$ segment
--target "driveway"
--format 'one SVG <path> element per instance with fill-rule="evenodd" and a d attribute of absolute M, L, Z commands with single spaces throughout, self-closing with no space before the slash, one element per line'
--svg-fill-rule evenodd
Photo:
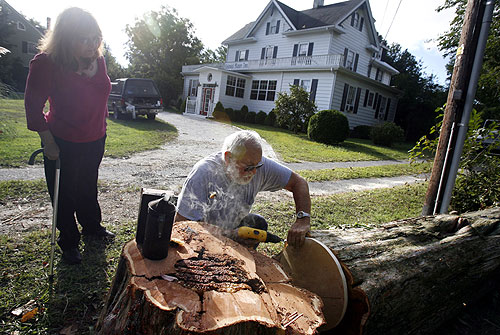
<path fill-rule="evenodd" d="M 177 128 L 178 132 L 177 138 L 158 149 L 135 154 L 129 157 L 121 158 L 104 158 L 100 168 L 99 178 L 104 181 L 126 185 L 180 191 L 183 182 L 192 167 L 197 161 L 221 148 L 224 137 L 240 129 L 234 126 L 217 122 L 200 117 L 163 112 L 159 114 L 158 118 L 171 124 Z M 426 176 L 405 177 L 359 179 L 330 182 L 310 183 L 311 194 L 325 194 L 384 187 L 390 187 L 401 184 L 422 181 Z M 368 161 L 364 162 L 318 163 L 309 162 L 284 164 L 295 170 L 369 166 L 408 163 L 405 161 Z M 42 165 L 32 167 L 0 169 L 0 180 L 30 180 L 44 178 Z M 268 143 L 264 141 L 263 146 L 264 155 L 279 161 L 279 157 Z"/>

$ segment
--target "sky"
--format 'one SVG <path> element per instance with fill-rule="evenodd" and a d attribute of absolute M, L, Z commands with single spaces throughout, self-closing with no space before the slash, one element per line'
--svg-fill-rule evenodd
<path fill-rule="evenodd" d="M 110 46 L 112 53 L 120 64 L 126 66 L 128 62 L 124 55 L 127 38 L 124 27 L 128 24 L 132 24 L 146 12 L 158 10 L 165 5 L 176 9 L 180 17 L 187 18 L 193 23 L 196 35 L 206 47 L 214 50 L 221 45 L 221 42 L 248 23 L 257 19 L 270 0 L 217 0 L 213 1 L 201 0 L 119 0 L 50 0 L 46 1 L 34 0 L 6 0 L 9 4 L 28 18 L 33 18 L 45 26 L 47 17 L 51 17 L 53 24 L 59 13 L 67 7 L 76 6 L 86 9 L 95 16 L 101 28 L 105 42 Z M 434 10 L 445 0 L 369 0 L 377 32 L 390 43 L 398 43 L 422 62 L 426 74 L 436 76 L 438 83 L 445 85 L 447 75 L 445 67 L 447 62 L 437 48 L 437 37 L 448 29 L 454 13 L 451 9 L 438 13 Z M 296 10 L 304 10 L 312 7 L 314 0 L 281 0 L 281 2 Z M 342 1 L 334 0 L 325 0 L 323 4 L 327 5 Z"/>

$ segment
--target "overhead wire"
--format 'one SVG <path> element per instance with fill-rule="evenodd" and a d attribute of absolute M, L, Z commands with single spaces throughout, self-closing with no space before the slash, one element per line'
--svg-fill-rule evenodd
<path fill-rule="evenodd" d="M 393 18 L 386 33 L 384 37 L 384 40 L 386 40 L 388 34 L 391 28 L 397 14 L 399 9 L 402 2 L 402 0 L 400 0 L 396 10 L 394 14 Z"/>
<path fill-rule="evenodd" d="M 386 4 L 382 18 L 380 25 L 380 27 L 382 27 L 385 20 L 385 18 L 387 10 L 390 0 L 387 0 L 386 3 Z"/>

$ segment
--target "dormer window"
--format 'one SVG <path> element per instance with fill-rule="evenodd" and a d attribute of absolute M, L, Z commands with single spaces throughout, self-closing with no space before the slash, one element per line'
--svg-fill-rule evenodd
<path fill-rule="evenodd" d="M 278 34 L 280 30 L 280 20 L 275 20 L 277 21 L 267 22 L 266 29 L 266 35 L 274 34 Z"/>
<path fill-rule="evenodd" d="M 18 21 L 17 22 L 17 29 L 23 31 L 27 30 L 26 29 L 25 25 L 22 22 Z"/>
<path fill-rule="evenodd" d="M 352 14 L 354 15 L 353 16 L 351 22 L 351 26 L 356 27 L 354 28 L 359 28 L 359 23 L 360 17 L 358 13 L 356 12 Z"/>

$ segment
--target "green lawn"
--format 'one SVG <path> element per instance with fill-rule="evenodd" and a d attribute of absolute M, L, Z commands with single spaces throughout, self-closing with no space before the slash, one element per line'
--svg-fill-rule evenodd
<path fill-rule="evenodd" d="M 135 222 L 122 222 L 111 229 L 118 234 L 113 243 L 106 245 L 99 242 L 82 240 L 81 247 L 83 261 L 81 265 L 68 266 L 60 262 L 60 253 L 55 254 L 55 276 L 53 286 L 49 286 L 47 282 L 50 233 L 49 229 L 13 235 L 0 235 L 0 265 L 2 273 L 0 280 L 0 334 L 58 334 L 61 329 L 73 327 L 73 334 L 93 334 L 93 329 L 113 279 L 123 245 L 135 236 Z M 385 189 L 312 197 L 312 229 L 327 229 L 332 226 L 345 227 L 368 227 L 393 220 L 420 215 L 426 188 L 426 184 L 417 184 Z M 252 211 L 261 214 L 269 221 L 269 230 L 285 239 L 289 226 L 294 220 L 294 210 L 293 199 L 277 202 L 257 201 Z M 0 189 L 9 188 L 9 192 L 0 197 L 0 200 L 21 196 L 34 200 L 45 195 L 42 181 L 30 182 L 0 183 Z M 38 312 L 30 321 L 21 322 L 20 317 L 13 315 L 12 311 L 34 300 L 29 310 L 39 307 Z M 280 251 L 284 244 L 268 244 L 259 245 L 259 250 L 270 255 Z M 33 183 L 40 185 L 29 194 L 25 194 L 25 188 L 33 188 Z"/>
<path fill-rule="evenodd" d="M 416 175 L 426 173 L 430 173 L 432 169 L 432 163 L 428 162 L 423 163 L 401 164 L 374 166 L 367 167 L 345 168 L 326 169 L 314 170 L 300 170 L 296 172 L 308 181 L 313 182 L 329 181 L 346 179 L 371 178 L 392 177 L 410 175 Z"/>
<path fill-rule="evenodd" d="M 327 145 L 315 142 L 308 139 L 306 134 L 295 134 L 290 131 L 272 127 L 260 125 L 243 123 L 231 123 L 234 125 L 243 129 L 248 129 L 253 130 L 260 134 L 273 148 L 281 157 L 286 162 L 298 162 L 302 161 L 321 162 L 367 161 L 370 160 L 403 160 L 408 159 L 408 151 L 415 145 L 412 143 L 397 143 L 391 148 L 375 145 L 368 140 L 349 138 L 341 144 L 335 146 Z"/>
<path fill-rule="evenodd" d="M 136 152 L 154 149 L 159 147 L 177 136 L 177 130 L 172 126 L 159 120 L 151 121 L 141 117 L 135 120 L 107 120 L 108 126 L 107 131 L 106 150 L 105 155 L 112 157 L 122 157 Z M 24 108 L 24 101 L 20 100 L 0 99 L 0 166 L 21 166 L 26 165 L 29 157 L 33 151 L 40 147 L 40 140 L 38 134 L 27 129 Z"/>

